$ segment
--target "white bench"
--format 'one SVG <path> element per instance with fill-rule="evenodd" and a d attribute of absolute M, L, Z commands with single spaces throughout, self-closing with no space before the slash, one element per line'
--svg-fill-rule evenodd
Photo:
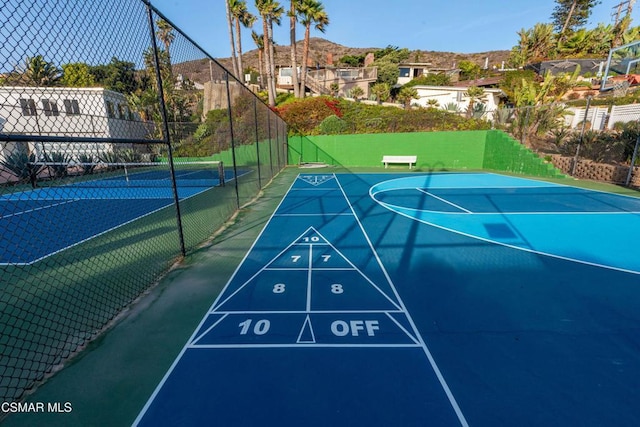
<path fill-rule="evenodd" d="M 408 163 L 411 170 L 413 164 L 414 166 L 417 160 L 417 156 L 413 155 L 414 156 L 408 155 L 385 155 L 382 159 L 382 163 L 384 163 L 386 169 L 389 164 L 396 163 Z"/>

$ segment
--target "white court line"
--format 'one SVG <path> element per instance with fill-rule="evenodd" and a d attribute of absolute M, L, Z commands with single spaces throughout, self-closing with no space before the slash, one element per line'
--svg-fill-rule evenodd
<path fill-rule="evenodd" d="M 468 215 L 481 216 L 522 216 L 526 215 L 531 216 L 555 215 L 562 216 L 572 215 L 577 216 L 602 215 L 639 215 L 640 211 L 518 211 L 488 212 L 475 212 L 471 211 L 459 212 L 455 212 L 436 210 L 421 209 L 404 206 L 378 200 L 375 196 L 390 190 L 376 192 L 371 196 L 374 201 L 383 206 L 396 209 L 394 210 L 409 210 L 415 212 L 420 212 L 452 216 L 464 216 Z"/>
<path fill-rule="evenodd" d="M 421 188 L 416 188 L 418 191 L 423 193 L 434 198 L 452 206 L 467 213 L 473 213 L 473 212 L 466 209 L 461 206 L 460 206 L 441 197 L 435 195 Z"/>
<path fill-rule="evenodd" d="M 338 216 L 351 216 L 351 214 L 349 213 L 321 213 L 317 214 L 313 213 L 315 214 L 279 214 L 274 216 L 279 217 L 314 217 L 333 216 L 331 217 Z"/>
<path fill-rule="evenodd" d="M 295 343 L 293 344 L 212 344 L 190 345 L 188 349 L 243 349 L 247 348 L 252 349 L 275 348 L 328 348 L 418 348 L 423 347 L 419 344 L 333 344 Z"/>
<path fill-rule="evenodd" d="M 352 310 L 315 310 L 311 313 L 310 313 L 305 310 L 283 310 L 279 311 L 271 310 L 242 310 L 234 311 L 230 310 L 224 311 L 211 311 L 207 314 L 222 314 L 245 315 L 262 314 L 266 315 L 289 314 L 314 314 L 312 315 L 323 314 L 360 314 L 364 313 L 375 314 L 381 314 L 396 313 L 400 314 L 405 313 L 399 309 L 397 310 L 376 310 L 366 309 L 356 310 L 350 309 Z"/>
<path fill-rule="evenodd" d="M 34 212 L 67 204 L 76 202 L 82 199 L 70 199 L 62 202 L 56 203 L 49 205 L 27 210 L 14 213 L 0 217 L 0 220 L 3 219 L 30 213 Z M 39 201 L 44 200 L 42 199 L 35 199 L 31 200 L 26 201 Z M 10 200 L 10 199 L 6 201 L 12 202 L 21 201 L 19 200 Z M 56 200 L 55 198 L 50 200 Z M 46 201 L 47 199 L 43 199 L 45 200 Z"/>
<path fill-rule="evenodd" d="M 294 184 L 297 180 L 293 180 L 292 184 L 279 203 L 274 212 L 264 226 L 241 261 L 237 266 L 234 272 L 222 290 L 188 340 L 163 377 L 132 424 L 134 426 L 138 425 L 162 388 L 188 349 L 190 344 L 197 335 L 198 331 L 204 324 L 209 316 L 209 313 L 213 311 L 218 301 L 226 291 L 259 240 L 267 228 L 273 217 L 280 207 Z"/>
<path fill-rule="evenodd" d="M 387 271 L 377 253 L 357 214 L 337 177 L 336 179 L 345 199 L 353 213 L 354 217 L 364 236 L 376 260 L 395 295 L 400 307 L 403 311 L 421 345 L 425 354 L 445 393 L 462 426 L 468 427 L 468 423 L 446 381 L 426 344 L 420 334 L 414 322 L 396 289 Z"/>
<path fill-rule="evenodd" d="M 57 254 L 98 237 L 143 218 L 158 212 L 171 206 L 175 206 L 175 203 L 173 199 L 166 199 L 168 203 L 154 210 L 139 216 L 94 235 L 50 253 L 31 261 L 24 263 L 0 263 L 0 266 L 29 266 Z M 187 200 L 200 194 L 205 191 L 211 190 L 210 188 L 206 188 L 190 196 L 180 199 L 180 202 Z M 76 201 L 87 200 L 97 200 L 95 199 L 79 199 Z M 165 200 L 164 198 L 162 199 L 153 199 L 156 200 Z"/>
<path fill-rule="evenodd" d="M 154 210 L 108 229 L 55 251 L 47 254 L 34 260 L 27 262 L 12 263 L 0 262 L 0 266 L 29 266 L 50 257 L 98 237 L 143 218 L 158 212 L 170 206 L 175 206 L 175 200 L 172 198 L 147 198 L 150 200 L 168 200 L 169 203 Z M 118 198 L 84 198 L 82 199 L 74 199 L 70 202 L 75 202 L 85 200 L 132 200 L 129 198 L 124 199 Z M 184 201 L 216 187 L 204 187 L 203 189 L 187 197 L 181 198 L 180 197 L 179 202 Z M 235 178 L 231 178 L 228 182 L 235 180 Z M 31 199 L 34 200 L 47 200 L 45 199 Z M 13 199 L 6 199 L 10 201 L 16 201 Z M 238 176 L 240 176 L 250 173 L 248 172 Z M 17 194 L 25 194 L 25 192 L 20 193 L 14 193 Z"/>
<path fill-rule="evenodd" d="M 206 334 L 212 330 L 221 322 L 227 317 L 229 316 L 229 313 L 227 313 L 222 316 L 201 334 L 193 340 L 194 343 L 203 338 Z"/>

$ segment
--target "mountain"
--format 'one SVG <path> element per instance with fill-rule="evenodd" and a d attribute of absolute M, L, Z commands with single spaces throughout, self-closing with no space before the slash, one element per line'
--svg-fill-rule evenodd
<path fill-rule="evenodd" d="M 508 59 L 509 51 L 492 51 L 468 54 L 417 50 L 412 51 L 408 61 L 420 63 L 430 63 L 433 68 L 453 68 L 463 60 L 472 61 L 484 67 L 487 58 L 490 67 L 499 66 Z M 337 64 L 341 58 L 348 55 L 357 56 L 375 52 L 382 47 L 360 48 L 347 47 L 322 38 L 310 38 L 309 57 L 311 62 L 320 66 L 329 66 Z M 207 60 L 190 62 L 188 67 L 181 67 L 187 64 L 175 64 L 176 69 L 182 68 L 186 76 L 195 81 L 201 83 L 208 80 L 209 73 Z M 290 66 L 290 45 L 277 45 L 275 49 L 276 55 L 276 66 Z M 243 67 L 251 67 L 257 70 L 259 57 L 257 48 L 243 53 Z M 299 65 L 302 61 L 303 40 L 299 40 L 297 44 L 297 58 Z M 232 70 L 231 58 L 217 58 L 218 62 L 228 69 Z"/>

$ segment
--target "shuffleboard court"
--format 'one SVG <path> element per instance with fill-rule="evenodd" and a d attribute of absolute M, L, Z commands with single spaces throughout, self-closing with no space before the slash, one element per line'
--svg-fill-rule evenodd
<path fill-rule="evenodd" d="M 135 425 L 325 426 L 578 425 L 631 424 L 640 420 L 632 395 L 640 378 L 640 355 L 638 348 L 640 260 L 626 255 L 638 240 L 640 200 L 530 180 L 490 174 L 445 174 L 300 174 L 247 255 L 136 419 Z M 619 256 L 607 253 L 615 245 Z"/>

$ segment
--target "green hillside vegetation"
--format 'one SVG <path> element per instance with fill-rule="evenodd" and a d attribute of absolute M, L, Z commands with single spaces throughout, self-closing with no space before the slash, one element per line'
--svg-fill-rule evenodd
<path fill-rule="evenodd" d="M 364 104 L 331 97 L 314 97 L 286 103 L 275 109 L 288 124 L 291 135 L 351 134 L 401 132 L 415 132 L 445 130 L 482 130 L 491 128 L 490 122 L 482 120 L 462 117 L 457 114 L 440 109 L 432 108 L 424 108 L 405 110 L 399 108 Z"/>

